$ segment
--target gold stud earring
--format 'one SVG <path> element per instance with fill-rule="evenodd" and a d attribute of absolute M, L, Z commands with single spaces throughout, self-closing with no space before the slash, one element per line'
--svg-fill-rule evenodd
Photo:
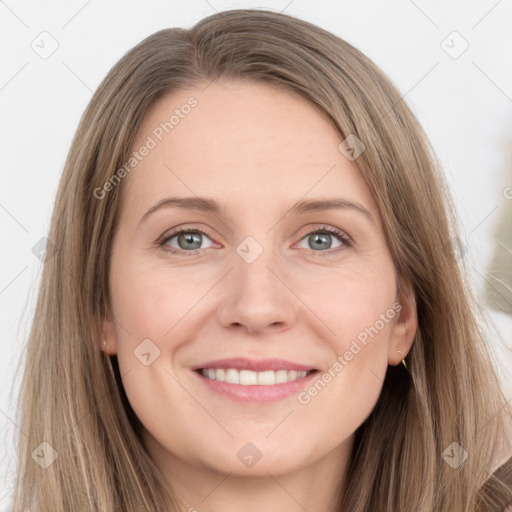
<path fill-rule="evenodd" d="M 102 346 L 105 346 L 107 343 L 108 342 L 104 339 L 102 343 Z"/>
<path fill-rule="evenodd" d="M 406 369 L 407 369 L 407 365 L 406 364 L 405 359 L 406 358 L 402 359 L 401 363 L 403 364 Z M 397 353 L 402 354 L 402 351 L 401 350 L 397 350 Z"/>

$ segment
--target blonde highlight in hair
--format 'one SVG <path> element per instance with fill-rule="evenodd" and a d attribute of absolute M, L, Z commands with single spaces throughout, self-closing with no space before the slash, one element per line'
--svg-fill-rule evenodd
<path fill-rule="evenodd" d="M 394 85 L 366 56 L 343 40 L 318 27 L 288 15 L 262 10 L 231 10 L 207 17 L 190 29 L 165 29 L 151 35 L 128 52 L 110 71 L 93 96 L 81 120 L 65 163 L 48 237 L 57 247 L 56 255 L 45 263 L 36 311 L 28 343 L 27 362 L 20 395 L 21 430 L 18 475 L 13 511 L 64 512 L 102 511 L 107 512 L 164 511 L 166 502 L 180 511 L 178 500 L 148 455 L 140 439 L 140 425 L 124 393 L 116 358 L 98 349 L 101 321 L 110 310 L 108 282 L 112 238 L 117 224 L 123 182 L 98 199 L 94 195 L 125 162 L 147 110 L 163 95 L 223 79 L 267 82 L 306 99 L 328 118 L 342 139 L 354 133 L 366 146 L 356 162 L 376 201 L 395 266 L 400 294 L 414 293 L 419 325 L 407 362 L 409 374 L 400 367 L 389 367 L 382 393 L 372 414 L 358 429 L 344 492 L 339 495 L 339 510 L 354 512 L 478 512 L 498 510 L 512 500 L 512 486 L 502 472 L 489 479 L 504 453 L 510 410 L 500 388 L 477 317 L 476 304 L 457 260 L 452 241 L 457 233 L 457 221 L 439 165 L 420 125 Z M 58 454 L 57 462 L 44 469 L 34 464 L 30 453 L 45 440 Z M 456 471 L 443 461 L 442 452 L 455 441 L 469 453 L 468 459 Z"/>

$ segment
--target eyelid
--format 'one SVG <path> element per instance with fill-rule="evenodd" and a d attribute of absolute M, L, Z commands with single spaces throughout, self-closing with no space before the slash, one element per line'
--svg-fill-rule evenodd
<path fill-rule="evenodd" d="M 187 225 L 184 227 L 179 226 L 175 228 L 169 229 L 155 241 L 159 245 L 166 241 L 170 238 L 172 238 L 184 231 L 196 231 L 205 235 L 209 238 L 213 238 L 208 232 L 208 231 L 193 224 Z"/>
<path fill-rule="evenodd" d="M 340 252 L 352 247 L 355 243 L 351 236 L 344 231 L 328 224 L 318 224 L 316 227 L 310 228 L 303 232 L 298 242 L 299 243 L 306 237 L 312 234 L 319 233 L 327 233 L 334 237 L 338 238 L 342 244 L 341 246 L 333 249 L 329 249 L 321 251 L 316 251 L 313 249 L 306 249 L 310 254 L 313 253 L 313 254 L 327 257 L 332 256 L 337 256 Z"/>
<path fill-rule="evenodd" d="M 213 241 L 213 236 L 205 229 L 195 226 L 197 225 L 187 225 L 184 227 L 177 227 L 167 231 L 160 237 L 157 239 L 156 244 L 158 246 L 162 246 L 170 239 L 175 237 L 183 232 L 197 232 L 202 234 L 206 236 Z M 195 251 L 199 251 L 202 249 L 197 249 L 193 251 L 185 251 L 181 250 L 180 253 L 184 253 L 185 252 L 194 255 Z M 172 250 L 165 249 L 169 252 L 176 252 Z"/>
<path fill-rule="evenodd" d="M 331 234 L 339 236 L 343 241 L 349 242 L 353 241 L 351 237 L 344 231 L 340 229 L 330 225 L 326 224 L 317 224 L 316 227 L 308 228 L 302 235 L 301 239 L 310 234 L 318 232 L 327 232 Z"/>

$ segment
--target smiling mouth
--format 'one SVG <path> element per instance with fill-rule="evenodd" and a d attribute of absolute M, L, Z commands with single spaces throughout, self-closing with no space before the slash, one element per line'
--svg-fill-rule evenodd
<path fill-rule="evenodd" d="M 213 380 L 230 384 L 236 384 L 246 386 L 269 386 L 279 384 L 284 384 L 306 378 L 309 375 L 319 370 L 300 371 L 283 369 L 279 370 L 254 371 L 248 370 L 239 370 L 232 368 L 227 369 L 205 368 L 195 370 L 206 379 Z"/>

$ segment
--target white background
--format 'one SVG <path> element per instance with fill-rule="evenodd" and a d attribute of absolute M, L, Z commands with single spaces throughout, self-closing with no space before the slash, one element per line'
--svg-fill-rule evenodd
<path fill-rule="evenodd" d="M 31 249 L 46 234 L 57 185 L 77 122 L 97 85 L 116 61 L 144 37 L 160 29 L 175 26 L 189 27 L 207 14 L 231 8 L 250 7 L 269 8 L 301 17 L 341 36 L 372 58 L 397 84 L 423 124 L 442 163 L 464 227 L 463 239 L 475 289 L 480 293 L 486 268 L 493 251 L 493 230 L 506 201 L 502 191 L 512 185 L 512 0 L 446 1 L 407 0 L 301 1 L 224 2 L 219 0 L 121 1 L 78 0 L 35 2 L 0 0 L 0 42 L 2 59 L 0 65 L 0 135 L 3 149 L 0 158 L 0 224 L 1 234 L 0 271 L 0 510 L 6 510 L 13 487 L 14 445 L 17 431 L 15 409 L 20 374 L 17 368 L 29 328 L 42 265 Z M 512 398 L 512 321 L 505 314 L 489 313 L 504 338 L 488 337 L 503 363 L 500 373 L 506 393 Z M 51 48 L 49 32 L 59 48 L 46 59 L 41 58 L 30 45 Z M 465 45 L 455 31 L 470 45 L 459 58 L 451 58 Z"/>

